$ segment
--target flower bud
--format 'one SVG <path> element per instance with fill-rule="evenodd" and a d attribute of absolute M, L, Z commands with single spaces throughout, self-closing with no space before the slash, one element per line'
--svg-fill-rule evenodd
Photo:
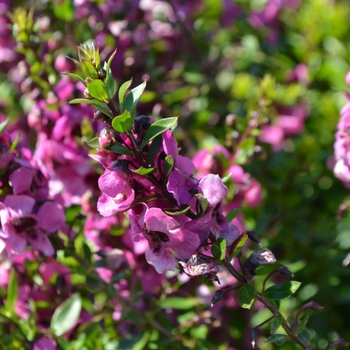
<path fill-rule="evenodd" d="M 219 290 L 217 291 L 216 291 L 212 299 L 211 303 L 211 307 L 212 307 L 224 297 L 224 292 L 223 290 Z"/>
<path fill-rule="evenodd" d="M 104 128 L 100 131 L 99 138 L 99 145 L 104 148 L 113 146 L 117 141 L 118 135 L 116 131 L 111 127 L 110 128 L 109 126 Z"/>
<path fill-rule="evenodd" d="M 111 120 L 108 116 L 103 113 L 100 109 L 96 109 L 94 112 L 93 121 L 99 121 L 103 122 L 108 123 L 110 124 Z"/>

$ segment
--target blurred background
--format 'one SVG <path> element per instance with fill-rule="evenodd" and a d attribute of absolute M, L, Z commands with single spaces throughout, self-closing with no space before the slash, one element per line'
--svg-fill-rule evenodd
<path fill-rule="evenodd" d="M 10 118 L 9 130 L 15 138 L 20 130 L 19 146 L 35 149 L 45 116 L 43 111 L 69 99 L 63 92 L 69 81 L 60 72 L 74 72 L 74 63 L 65 56 L 77 57 L 77 44 L 93 41 L 104 61 L 117 49 L 111 68 L 118 85 L 133 77 L 133 87 L 147 79 L 147 85 L 138 112 L 157 118 L 179 116 L 179 124 L 175 133 L 183 155 L 194 158 L 202 149 L 212 155 L 210 167 L 197 170 L 227 175 L 233 165 L 244 170 L 249 185 L 237 176 L 229 184 L 231 207 L 243 206 L 243 212 L 236 221 L 241 229 L 254 230 L 264 246 L 272 250 L 279 261 L 289 267 L 302 285 L 294 296 L 281 302 L 281 310 L 286 316 L 312 300 L 323 306 L 323 311 L 312 313 L 307 327 L 313 343 L 320 349 L 326 349 L 341 336 L 350 342 L 350 269 L 342 263 L 350 250 L 350 213 L 339 209 L 349 199 L 349 189 L 334 176 L 334 142 L 341 109 L 347 102 L 343 94 L 350 91 L 344 78 L 349 70 L 350 46 L 350 3 L 346 0 L 175 0 L 171 1 L 151 0 L 73 0 L 12 1 L 0 0 L 0 119 Z M 168 296 L 181 295 L 182 300 L 196 296 L 201 300 L 184 308 L 178 303 L 152 303 L 152 317 L 159 317 L 169 331 L 181 324 L 187 325 L 176 329 L 178 333 L 188 338 L 188 349 L 249 349 L 250 330 L 271 315 L 259 305 L 250 310 L 242 310 L 237 303 L 235 294 L 210 309 L 204 299 L 214 291 L 213 283 L 198 278 L 180 282 L 173 276 L 159 282 L 162 288 L 151 292 L 158 302 L 164 300 L 166 287 L 172 290 Z M 118 340 L 117 349 L 151 349 L 180 348 L 167 337 L 152 338 L 138 348 L 135 334 L 144 334 L 146 326 L 136 321 L 131 338 Z M 111 342 L 95 339 L 86 331 L 83 349 L 114 347 Z M 258 342 L 260 350 L 278 349 L 277 345 L 264 342 L 270 330 L 267 325 L 262 327 Z M 79 137 L 88 138 L 94 127 L 79 118 Z M 77 348 L 79 336 L 75 333 L 66 348 Z M 288 341 L 281 347 L 286 350 L 298 348 Z M 7 284 L 3 282 L 1 292 L 2 298 L 6 298 Z M 49 103 L 38 113 L 38 100 Z M 86 191 L 85 186 L 80 193 L 70 194 L 80 198 Z M 87 116 L 93 113 L 87 109 L 79 112 Z M 50 98 L 58 97 L 60 101 L 50 104 Z M 199 320 L 193 320 L 194 314 L 202 315 Z M 228 157 L 217 145 L 225 147 Z M 205 312 L 211 312 L 206 320 Z"/>

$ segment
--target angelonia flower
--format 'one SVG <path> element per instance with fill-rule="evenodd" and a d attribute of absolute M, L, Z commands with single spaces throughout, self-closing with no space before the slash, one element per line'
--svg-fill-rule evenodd
<path fill-rule="evenodd" d="M 350 188 L 350 97 L 347 93 L 345 97 L 346 97 L 348 101 L 346 105 L 342 108 L 341 113 L 340 119 L 337 126 L 337 131 L 335 135 L 334 151 L 335 159 L 335 165 L 333 170 L 336 177 L 342 181 L 343 181 L 346 186 Z"/>
<path fill-rule="evenodd" d="M 160 274 L 178 267 L 178 261 L 186 261 L 196 254 L 200 253 L 202 248 L 220 238 L 226 241 L 227 246 L 231 245 L 240 234 L 239 228 L 226 221 L 223 204 L 228 191 L 219 175 L 209 173 L 198 179 L 195 175 L 195 166 L 190 159 L 179 154 L 179 148 L 171 129 L 176 126 L 177 118 L 169 118 L 157 121 L 152 117 L 143 115 L 135 116 L 137 103 L 145 87 L 146 82 L 126 93 L 132 81 L 127 82 L 122 85 L 118 94 L 120 115 L 116 115 L 117 109 L 112 102 L 113 94 L 110 88 L 111 71 L 110 67 L 111 59 L 102 67 L 100 62 L 99 53 L 92 45 L 80 45 L 79 50 L 79 61 L 75 61 L 80 71 L 79 79 L 86 87 L 84 94 L 89 103 L 98 107 L 99 117 L 95 120 L 101 120 L 106 124 L 95 139 L 87 143 L 96 148 L 97 154 L 91 154 L 92 158 L 99 162 L 105 170 L 98 180 L 98 185 L 102 193 L 97 202 L 97 211 L 105 218 L 124 212 L 130 221 L 132 238 L 134 242 L 148 241 L 148 247 L 145 253 L 146 259 Z"/>

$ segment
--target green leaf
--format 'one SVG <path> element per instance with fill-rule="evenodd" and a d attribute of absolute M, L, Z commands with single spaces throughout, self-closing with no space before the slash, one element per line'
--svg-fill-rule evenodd
<path fill-rule="evenodd" d="M 87 83 L 86 85 L 89 91 L 91 97 L 103 102 L 108 103 L 109 101 L 109 97 L 106 85 L 103 81 L 99 80 L 94 80 L 92 81 Z"/>
<path fill-rule="evenodd" d="M 116 82 L 113 78 L 112 74 L 110 74 L 109 73 L 108 78 L 105 79 L 105 81 L 107 88 L 108 94 L 111 100 L 114 96 L 116 91 Z"/>
<path fill-rule="evenodd" d="M 281 263 L 277 262 L 273 263 L 275 264 L 265 265 L 261 265 L 257 266 L 255 270 L 255 274 L 261 276 L 266 275 L 277 269 L 282 266 L 283 266 Z"/>
<path fill-rule="evenodd" d="M 174 166 L 174 158 L 171 156 L 166 156 L 164 162 L 164 167 L 163 171 L 164 173 L 165 181 L 167 181 L 168 177 L 170 174 Z"/>
<path fill-rule="evenodd" d="M 111 118 L 113 118 L 113 115 L 110 110 L 107 104 L 104 102 L 98 101 L 100 100 L 92 99 L 77 98 L 70 101 L 68 102 L 71 104 L 81 104 L 79 103 L 85 104 L 89 104 L 94 106 L 102 111 L 103 113 Z"/>
<path fill-rule="evenodd" d="M 64 0 L 57 3 L 53 7 L 55 16 L 57 19 L 69 22 L 73 20 L 74 18 L 74 12 L 73 1 L 69 0 Z"/>
<path fill-rule="evenodd" d="M 126 148 L 120 144 L 119 143 L 115 143 L 114 145 L 110 147 L 106 147 L 105 149 L 110 151 L 116 153 L 127 155 L 133 156 L 133 152 L 127 148 Z"/>
<path fill-rule="evenodd" d="M 305 314 L 301 317 L 299 317 L 297 325 L 297 329 L 296 333 L 298 334 L 304 331 L 305 328 L 309 319 L 311 312 L 311 310 L 305 310 L 304 312 Z"/>
<path fill-rule="evenodd" d="M 218 238 L 212 246 L 211 249 L 211 251 L 215 260 L 220 261 L 221 261 L 225 258 L 226 250 L 226 243 L 225 239 L 221 238 Z"/>
<path fill-rule="evenodd" d="M 97 137 L 94 138 L 88 141 L 85 141 L 85 144 L 92 148 L 97 148 L 101 149 L 101 146 L 99 144 L 99 138 Z"/>
<path fill-rule="evenodd" d="M 186 310 L 191 309 L 199 304 L 199 302 L 197 299 L 186 297 L 187 298 L 176 297 L 172 297 L 164 300 L 160 302 L 160 307 L 164 309 L 165 308 L 184 310 Z"/>
<path fill-rule="evenodd" d="M 144 168 L 143 166 L 135 170 L 131 169 L 132 172 L 140 175 L 146 175 L 153 172 L 154 170 L 154 168 Z"/>
<path fill-rule="evenodd" d="M 270 333 L 275 333 L 280 326 L 283 320 L 283 318 L 280 314 L 279 316 L 274 317 L 271 322 L 270 325 Z"/>
<path fill-rule="evenodd" d="M 157 137 L 157 136 L 174 127 L 177 125 L 178 117 L 171 117 L 169 118 L 165 118 L 157 121 L 152 124 L 147 131 L 144 137 L 141 147 L 141 149 L 150 141 Z"/>
<path fill-rule="evenodd" d="M 240 288 L 238 294 L 238 300 L 241 307 L 246 309 L 250 309 L 254 301 L 255 295 L 255 291 L 254 287 L 250 284 L 246 284 Z"/>
<path fill-rule="evenodd" d="M 227 221 L 230 222 L 241 212 L 242 212 L 243 208 L 241 207 L 239 208 L 237 208 L 230 211 L 226 216 Z"/>
<path fill-rule="evenodd" d="M 121 154 L 130 155 L 130 156 L 133 155 L 132 151 L 126 148 L 120 144 L 119 143 L 115 143 L 113 146 L 104 148 L 105 149 L 112 152 Z M 99 145 L 98 137 L 97 137 L 85 142 L 85 144 L 92 148 L 96 149 L 96 148 L 100 149 L 104 149 Z"/>
<path fill-rule="evenodd" d="M 153 167 L 154 165 L 154 160 L 159 150 L 162 145 L 162 138 L 160 134 L 159 136 L 154 139 L 153 140 L 149 148 L 148 153 L 147 159 L 147 163 L 149 167 Z"/>
<path fill-rule="evenodd" d="M 190 210 L 190 206 L 188 205 L 184 205 L 186 206 L 181 207 L 177 210 L 164 210 L 165 213 L 169 215 L 174 216 L 184 214 L 189 210 Z"/>
<path fill-rule="evenodd" d="M 15 150 L 19 142 L 20 138 L 20 134 L 18 134 L 15 139 L 12 143 L 9 150 L 11 154 L 14 150 Z"/>
<path fill-rule="evenodd" d="M 7 293 L 6 305 L 6 309 L 12 313 L 13 311 L 14 313 L 14 305 L 18 298 L 18 284 L 17 277 L 16 273 L 14 269 L 11 269 L 8 286 Z"/>
<path fill-rule="evenodd" d="M 198 200 L 198 202 L 200 206 L 200 211 L 198 215 L 198 218 L 204 215 L 207 209 L 209 204 L 207 199 L 201 194 L 196 194 L 195 196 Z"/>
<path fill-rule="evenodd" d="M 274 300 L 280 300 L 285 299 L 289 297 L 294 294 L 301 284 L 301 282 L 295 281 L 290 281 L 285 283 L 272 286 L 267 289 L 264 294 L 265 297 Z"/>
<path fill-rule="evenodd" d="M 288 339 L 286 335 L 282 334 L 273 334 L 264 341 L 267 343 L 274 343 L 279 346 L 282 346 L 285 342 Z"/>
<path fill-rule="evenodd" d="M 98 74 L 96 69 L 92 63 L 86 60 L 83 60 L 81 63 L 81 68 L 86 77 L 93 80 L 98 79 Z"/>
<path fill-rule="evenodd" d="M 146 81 L 144 81 L 144 82 L 135 88 L 131 90 L 124 100 L 122 104 L 121 102 L 120 109 L 121 107 L 121 112 L 124 112 L 126 110 L 130 111 L 131 116 L 134 116 L 138 102 L 146 86 Z"/>
<path fill-rule="evenodd" d="M 229 258 L 230 261 L 240 253 L 246 242 L 248 238 L 248 235 L 245 233 L 244 233 L 234 242 L 233 251 Z"/>
<path fill-rule="evenodd" d="M 5 129 L 8 124 L 9 120 L 7 119 L 4 120 L 4 121 L 0 123 L 0 136 Z"/>
<path fill-rule="evenodd" d="M 112 121 L 112 127 L 118 132 L 123 133 L 127 133 L 131 130 L 133 122 L 133 119 L 129 111 L 130 110 L 125 110 L 121 115 L 114 117 L 114 119 Z"/>
<path fill-rule="evenodd" d="M 120 88 L 118 93 L 119 103 L 122 104 L 124 100 L 125 95 L 127 91 L 130 87 L 132 83 L 132 79 L 130 79 L 130 80 L 123 83 Z"/>
<path fill-rule="evenodd" d="M 62 72 L 62 74 L 72 78 L 81 82 L 85 85 L 86 83 L 84 79 L 85 78 L 83 78 L 80 76 L 76 74 L 67 72 Z"/>
<path fill-rule="evenodd" d="M 106 75 L 106 79 L 108 78 L 108 74 L 111 74 L 110 66 L 113 59 L 117 51 L 116 49 L 109 58 L 107 64 L 105 68 L 107 76 Z"/>
<path fill-rule="evenodd" d="M 66 300 L 60 305 L 57 308 L 52 315 L 50 327 L 51 327 L 57 336 L 61 336 L 75 326 L 75 322 L 76 323 L 81 313 L 82 303 L 80 295 L 76 293 Z"/>

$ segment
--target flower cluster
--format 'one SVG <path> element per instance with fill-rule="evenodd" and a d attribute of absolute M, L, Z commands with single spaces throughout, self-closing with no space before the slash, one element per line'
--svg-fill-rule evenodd
<path fill-rule="evenodd" d="M 336 177 L 342 181 L 343 181 L 346 186 L 350 188 L 350 95 L 345 95 L 348 101 L 346 105 L 342 108 L 341 112 L 341 116 L 337 127 L 337 131 L 335 135 L 334 153 L 335 155 L 335 165 L 333 170 Z"/>

